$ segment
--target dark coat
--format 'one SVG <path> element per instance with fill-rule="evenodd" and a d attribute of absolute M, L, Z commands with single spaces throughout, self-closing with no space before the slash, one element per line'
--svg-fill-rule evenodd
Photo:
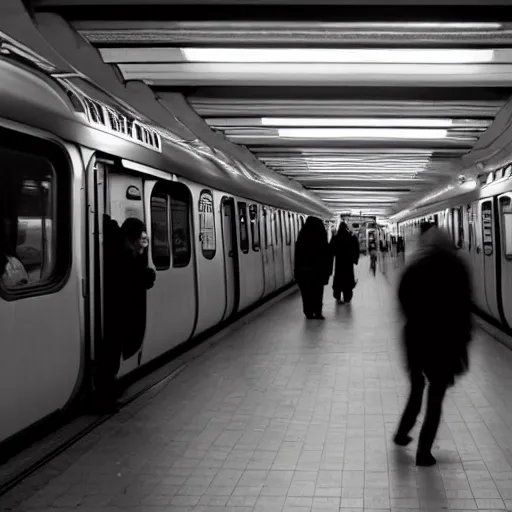
<path fill-rule="evenodd" d="M 105 224 L 105 337 L 107 342 L 115 345 L 122 354 L 125 360 L 137 353 L 142 345 L 146 328 L 147 300 L 147 290 L 153 286 L 155 279 L 155 271 L 147 266 L 147 253 L 135 256 L 125 245 L 119 227 L 116 222 L 107 218 Z"/>
<path fill-rule="evenodd" d="M 298 282 L 305 281 L 321 283 L 323 285 L 327 284 L 332 271 L 332 264 L 326 232 L 325 237 L 321 236 L 312 236 L 306 230 L 304 226 L 299 234 L 295 247 L 295 260 L 294 277 Z"/>
<path fill-rule="evenodd" d="M 357 237 L 349 231 L 343 230 L 339 230 L 337 234 L 332 239 L 330 245 L 331 257 L 335 259 L 335 266 L 333 284 L 333 290 L 352 290 L 355 286 L 354 265 L 358 263 L 359 259 L 359 243 Z"/>
<path fill-rule="evenodd" d="M 456 376 L 465 373 L 469 367 L 468 346 L 471 339 L 471 286 L 469 274 L 463 261 L 455 251 L 438 248 L 420 256 L 407 267 L 400 281 L 398 296 L 405 317 L 404 340 L 406 360 L 409 371 L 422 371 L 429 380 L 442 380 L 448 385 L 453 385 Z"/>

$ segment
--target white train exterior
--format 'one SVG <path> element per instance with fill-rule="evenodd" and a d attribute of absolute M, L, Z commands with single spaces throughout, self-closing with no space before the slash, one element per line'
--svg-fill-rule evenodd
<path fill-rule="evenodd" d="M 419 209 L 400 219 L 396 227 L 399 234 L 404 237 L 405 247 L 405 262 L 414 251 L 422 220 L 432 222 L 445 229 L 451 234 L 454 244 L 466 260 L 472 272 L 475 305 L 484 318 L 499 326 L 507 332 L 512 333 L 512 165 L 508 164 L 493 172 L 481 176 L 478 185 L 475 189 Z"/>
<path fill-rule="evenodd" d="M 103 306 L 103 214 L 108 214 L 120 224 L 129 216 L 137 216 L 146 222 L 150 236 L 149 263 L 157 272 L 155 287 L 148 292 L 146 332 L 142 348 L 136 355 L 121 363 L 120 377 L 130 373 L 181 344 L 218 325 L 293 281 L 294 245 L 299 230 L 307 214 L 329 219 L 332 215 L 319 199 L 279 175 L 260 175 L 200 145 L 176 140 L 162 127 L 149 125 L 144 118 L 78 76 L 50 76 L 44 69 L 20 57 L 15 50 L 0 54 L 0 204 L 5 238 L 10 238 L 28 274 L 28 282 L 21 285 L 0 284 L 0 442 L 8 440 L 77 400 L 91 387 L 91 372 L 97 348 L 102 342 Z"/>

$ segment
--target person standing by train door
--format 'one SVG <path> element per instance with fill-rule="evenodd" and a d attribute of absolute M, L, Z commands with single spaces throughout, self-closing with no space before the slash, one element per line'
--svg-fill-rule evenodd
<path fill-rule="evenodd" d="M 104 294 L 104 335 L 98 350 L 98 368 L 96 385 L 98 392 L 98 404 L 103 410 L 116 410 L 117 390 L 116 382 L 122 356 L 125 360 L 136 354 L 142 345 L 146 324 L 146 298 L 147 290 L 153 287 L 156 276 L 154 270 L 148 267 L 147 258 L 148 237 L 144 223 L 137 218 L 127 218 L 120 229 L 116 221 L 105 215 L 104 220 L 105 257 L 104 262 L 105 287 Z"/>
<path fill-rule="evenodd" d="M 410 382 L 410 395 L 394 438 L 396 444 L 405 446 L 412 441 L 410 434 L 421 408 L 426 378 L 429 382 L 427 410 L 419 438 L 416 459 L 417 466 L 430 466 L 437 463 L 431 452 L 440 421 L 444 397 L 447 389 L 454 385 L 456 377 L 466 373 L 469 367 L 468 346 L 471 339 L 471 284 L 468 270 L 448 234 L 425 223 L 421 228 L 417 255 L 407 267 L 399 284 L 398 297 L 406 321 L 403 333 L 404 350 Z"/>
<path fill-rule="evenodd" d="M 354 266 L 359 262 L 359 242 L 356 236 L 350 232 L 346 223 L 342 221 L 337 233 L 331 241 L 330 248 L 333 258 L 335 258 L 335 266 L 333 282 L 333 295 L 339 304 L 344 303 L 341 299 L 341 293 L 343 293 L 343 298 L 345 303 L 350 303 L 353 296 L 353 290 L 356 285 L 354 270 Z"/>

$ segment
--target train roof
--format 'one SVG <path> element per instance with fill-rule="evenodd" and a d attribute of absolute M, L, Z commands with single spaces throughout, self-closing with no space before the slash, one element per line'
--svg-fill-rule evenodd
<path fill-rule="evenodd" d="M 123 159 L 132 161 L 183 177 L 197 183 L 278 208 L 328 218 L 332 216 L 321 200 L 298 184 L 270 170 L 266 173 L 260 172 L 228 157 L 223 153 L 210 147 L 198 140 L 186 140 L 162 126 L 156 125 L 129 106 L 94 85 L 81 75 L 68 75 L 51 74 L 26 57 L 26 51 L 18 53 L 11 42 L 9 46 L 10 51 L 3 51 L 0 57 L 0 117 L 51 133 L 58 137 Z"/>

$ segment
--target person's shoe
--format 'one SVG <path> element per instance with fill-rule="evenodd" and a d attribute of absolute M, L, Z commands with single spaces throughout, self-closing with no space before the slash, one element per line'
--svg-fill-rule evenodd
<path fill-rule="evenodd" d="M 344 303 L 344 301 L 340 299 L 337 299 L 337 304 L 339 305 L 343 305 Z"/>
<path fill-rule="evenodd" d="M 326 318 L 320 313 L 321 314 L 315 314 L 314 318 L 318 319 L 323 320 Z"/>
<path fill-rule="evenodd" d="M 428 467 L 431 466 L 435 465 L 437 462 L 434 456 L 429 452 L 424 452 L 418 451 L 416 457 L 416 466 Z"/>
<path fill-rule="evenodd" d="M 393 439 L 394 443 L 399 446 L 406 446 L 412 441 L 412 437 L 408 435 L 400 434 L 396 434 Z"/>
<path fill-rule="evenodd" d="M 305 314 L 306 318 L 309 319 L 314 319 L 315 317 L 314 315 L 310 314 Z"/>

